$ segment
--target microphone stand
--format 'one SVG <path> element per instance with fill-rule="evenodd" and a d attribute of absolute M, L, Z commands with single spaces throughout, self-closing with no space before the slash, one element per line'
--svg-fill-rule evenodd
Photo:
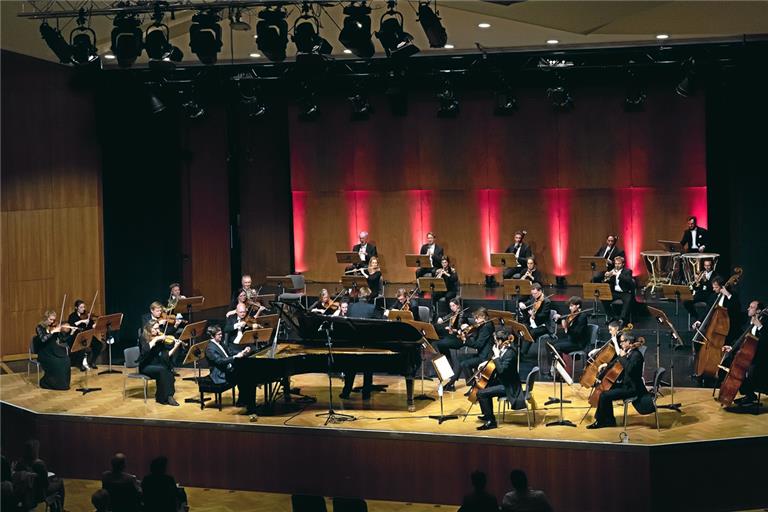
<path fill-rule="evenodd" d="M 327 364 L 329 407 L 328 412 L 316 414 L 316 418 L 326 416 L 325 426 L 329 423 L 340 423 L 346 421 L 355 421 L 356 417 L 346 414 L 336 413 L 333 407 L 332 372 L 333 363 L 334 363 L 332 347 L 332 338 L 331 334 L 333 330 L 333 323 L 329 320 L 324 320 L 320 326 L 317 332 L 325 331 L 327 341 L 326 345 L 328 349 L 327 360 Z"/>

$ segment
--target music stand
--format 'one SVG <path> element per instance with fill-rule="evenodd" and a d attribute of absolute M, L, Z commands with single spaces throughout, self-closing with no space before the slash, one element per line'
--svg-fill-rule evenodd
<path fill-rule="evenodd" d="M 119 331 L 123 320 L 123 313 L 115 313 L 113 314 L 105 315 L 98 317 L 92 329 L 94 330 L 96 336 L 104 336 L 104 341 L 108 346 L 108 369 L 97 373 L 100 375 L 107 374 L 123 373 L 121 371 L 112 369 L 112 353 L 111 349 L 114 342 L 113 333 Z"/>
<path fill-rule="evenodd" d="M 414 321 L 414 317 L 412 311 L 395 310 L 393 309 L 388 311 L 386 316 L 389 321 Z"/>
<path fill-rule="evenodd" d="M 179 312 L 184 309 L 186 309 L 186 313 L 188 316 L 187 320 L 192 323 L 192 311 L 193 307 L 202 305 L 205 299 L 204 296 L 193 296 L 195 297 L 180 298 L 177 302 L 172 311 L 173 312 Z"/>
<path fill-rule="evenodd" d="M 517 258 L 514 253 L 490 253 L 491 267 L 502 268 L 513 267 L 517 266 Z M 507 261 L 515 263 L 512 265 L 508 265 Z M 503 270 L 502 272 L 502 278 L 503 276 Z"/>
<path fill-rule="evenodd" d="M 505 325 L 510 322 L 516 322 L 514 313 L 506 311 L 489 309 L 488 308 L 487 313 L 488 317 L 493 320 L 497 318 L 500 319 L 500 324 Z"/>
<path fill-rule="evenodd" d="M 273 330 L 272 328 L 263 328 L 259 329 L 252 329 L 243 332 L 243 335 L 239 341 L 234 343 L 241 346 L 252 345 L 268 342 L 270 341 Z"/>
<path fill-rule="evenodd" d="M 579 256 L 579 266 L 580 270 L 584 271 L 589 273 L 589 279 L 591 280 L 594 273 L 598 271 L 598 269 L 601 265 L 607 268 L 608 266 L 608 260 L 605 258 L 597 256 Z"/>
<path fill-rule="evenodd" d="M 186 378 L 183 380 L 191 380 L 197 383 L 201 378 L 201 369 L 197 363 L 201 360 L 205 358 L 205 354 L 209 341 L 207 340 L 191 345 L 181 365 L 192 363 L 197 372 L 197 377 L 190 378 Z M 184 403 L 201 403 L 200 398 L 196 397 L 191 398 L 186 398 Z M 189 324 L 182 334 L 182 337 L 186 331 L 187 328 L 195 324 Z M 204 402 L 210 400 L 210 398 L 204 398 Z M 199 322 L 203 324 L 208 322 Z"/>
<path fill-rule="evenodd" d="M 341 277 L 341 281 L 343 288 L 347 289 L 351 289 L 358 290 L 362 286 L 368 286 L 368 282 L 366 278 L 360 275 L 344 275 Z"/>
<path fill-rule="evenodd" d="M 256 317 L 256 322 L 264 328 L 271 328 L 276 329 L 278 326 L 279 318 L 279 314 L 272 314 Z"/>
<path fill-rule="evenodd" d="M 434 360 L 439 354 L 429 340 L 438 340 L 439 338 L 435 328 L 431 323 L 418 321 L 404 317 L 403 316 L 402 321 L 413 326 L 421 333 L 423 342 L 422 345 L 422 352 L 421 357 L 422 361 L 421 368 L 421 394 L 417 395 L 413 400 L 428 400 L 433 401 L 436 399 L 424 393 L 424 383 L 425 379 L 424 368 L 425 352 L 429 352 L 434 367 Z M 397 311 L 400 313 L 410 313 L 408 312 L 403 312 Z"/>
<path fill-rule="evenodd" d="M 359 253 L 351 251 L 336 251 L 336 257 L 337 263 L 354 265 L 354 264 L 363 262 L 359 257 Z"/>
<path fill-rule="evenodd" d="M 259 302 L 263 307 L 268 308 L 270 307 L 271 303 L 275 301 L 275 294 L 264 294 L 258 295 L 253 296 L 250 300 L 252 302 Z"/>
<path fill-rule="evenodd" d="M 406 254 L 405 257 L 406 266 L 416 268 L 432 268 L 432 262 L 431 257 L 427 254 Z"/>
<path fill-rule="evenodd" d="M 438 378 L 438 393 L 440 404 L 440 415 L 430 415 L 428 419 L 436 419 L 439 425 L 446 421 L 454 419 L 458 419 L 458 415 L 445 415 L 443 404 L 443 382 L 451 378 L 454 374 L 453 370 L 447 357 L 439 353 L 432 345 L 429 340 L 438 340 L 439 338 L 435 329 L 431 323 L 415 321 L 406 321 L 406 323 L 414 326 L 422 335 L 423 342 L 422 346 L 423 352 L 428 351 L 431 355 L 431 361 L 436 374 Z M 422 355 L 421 381 L 422 383 L 422 393 L 413 399 L 417 400 L 428 400 L 435 401 L 433 397 L 429 396 L 424 393 L 424 358 Z"/>
<path fill-rule="evenodd" d="M 327 355 L 328 396 L 329 404 L 328 412 L 316 414 L 316 417 L 326 416 L 325 426 L 329 423 L 338 423 L 346 421 L 354 421 L 358 418 L 348 414 L 336 413 L 333 407 L 332 373 L 334 361 L 333 356 L 333 349 L 332 334 L 334 323 L 327 319 L 322 322 L 318 331 L 324 331 L 327 339 L 326 345 L 328 350 Z M 344 320 L 349 320 L 343 317 L 337 317 Z"/>
<path fill-rule="evenodd" d="M 78 334 L 73 342 L 70 352 L 74 353 L 86 350 L 90 350 L 92 340 L 95 334 L 95 330 L 93 329 L 83 331 Z M 102 390 L 101 386 L 92 388 L 88 386 L 88 377 L 90 369 L 86 364 L 85 369 L 84 382 L 83 387 L 76 388 L 76 391 L 82 392 L 83 395 L 92 392 Z"/>
<path fill-rule="evenodd" d="M 554 346 L 547 342 L 547 346 L 553 356 L 553 366 L 555 370 L 553 374 L 556 381 L 559 374 L 561 378 L 560 383 L 559 399 L 557 399 L 560 405 L 560 413 L 559 420 L 547 423 L 546 426 L 566 426 L 577 427 L 574 423 L 569 420 L 564 419 L 563 414 L 563 404 L 571 402 L 563 399 L 563 381 L 573 386 L 573 381 L 565 368 L 565 363 L 560 356 Z M 544 404 L 547 405 L 554 403 L 551 399 Z"/>
<path fill-rule="evenodd" d="M 675 312 L 676 322 L 679 327 L 679 305 L 681 301 L 686 301 L 688 300 L 693 301 L 693 294 L 688 285 L 674 285 L 670 284 L 668 285 L 663 285 L 660 287 L 662 299 L 673 299 L 675 302 Z M 678 346 L 682 345 L 681 342 Z"/>
<path fill-rule="evenodd" d="M 520 357 L 522 349 L 522 342 L 525 341 L 531 343 L 535 341 L 530 333 L 527 326 L 514 320 L 507 320 L 504 326 L 508 325 L 518 340 L 517 355 L 517 366 L 518 372 L 520 365 Z"/>
<path fill-rule="evenodd" d="M 671 240 L 656 240 L 662 247 L 671 252 L 676 252 L 683 253 L 682 245 L 679 241 Z"/>
<path fill-rule="evenodd" d="M 190 342 L 199 336 L 203 335 L 206 331 L 207 324 L 207 320 L 203 320 L 203 321 L 187 324 L 178 338 L 183 342 Z M 186 377 L 181 380 L 185 380 L 196 381 L 195 377 Z M 197 369 L 197 359 L 193 361 L 195 369 Z M 186 356 L 181 365 L 187 364 Z"/>
<path fill-rule="evenodd" d="M 434 316 L 437 317 L 438 315 L 437 301 L 435 297 L 435 292 L 447 292 L 446 284 L 443 278 L 427 277 L 421 277 L 417 279 L 418 288 L 422 290 L 429 289 L 430 291 L 430 296 L 432 303 Z"/>
<path fill-rule="evenodd" d="M 608 312 L 602 313 L 598 313 L 598 302 L 601 300 L 612 300 L 613 296 L 610 287 L 607 283 L 593 283 L 589 282 L 587 283 L 583 283 L 583 296 L 586 297 L 592 295 L 593 299 L 593 311 L 590 315 L 590 318 L 596 318 L 600 316 L 604 316 L 608 319 Z M 606 297 L 605 299 L 601 299 L 601 297 Z"/>
<path fill-rule="evenodd" d="M 284 283 L 288 282 L 292 285 L 292 281 L 291 276 L 287 275 L 281 276 L 265 276 L 265 283 L 268 285 L 277 287 L 279 291 L 278 295 L 284 294 L 285 289 Z"/>
<path fill-rule="evenodd" d="M 656 362 L 657 370 L 660 366 L 660 326 L 667 326 L 670 330 L 670 338 L 677 339 L 680 344 L 682 343 L 680 339 L 679 335 L 667 316 L 662 310 L 649 306 L 647 308 L 650 314 L 657 320 L 656 329 L 656 337 L 657 353 Z M 670 356 L 670 393 L 671 403 L 666 405 L 656 405 L 657 408 L 661 408 L 670 409 L 681 413 L 681 403 L 675 403 L 674 398 L 674 351 Z"/>
<path fill-rule="evenodd" d="M 532 282 L 526 279 L 504 279 L 503 282 L 504 292 L 503 305 L 503 309 L 506 310 L 506 297 L 514 295 L 516 298 L 515 306 L 513 308 L 517 319 L 517 306 L 520 302 L 520 298 L 524 296 L 526 297 L 531 295 L 531 286 Z"/>

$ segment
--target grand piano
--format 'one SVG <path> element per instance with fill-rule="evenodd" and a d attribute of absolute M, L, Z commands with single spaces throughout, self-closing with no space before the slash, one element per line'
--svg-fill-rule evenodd
<path fill-rule="evenodd" d="M 281 320 L 289 323 L 292 332 L 297 333 L 299 339 L 291 342 L 275 342 L 250 357 L 236 360 L 234 365 L 235 381 L 241 387 L 265 386 L 265 402 L 261 409 L 265 413 L 272 411 L 281 393 L 285 400 L 290 401 L 289 384 L 291 375 L 309 373 L 325 373 L 329 372 L 327 339 L 330 335 L 333 348 L 333 363 L 330 369 L 332 373 L 351 372 L 371 372 L 401 375 L 406 378 L 407 405 L 409 410 L 414 410 L 414 377 L 421 364 L 422 334 L 413 326 L 406 323 L 372 319 L 334 317 L 308 312 L 299 305 L 286 303 L 282 305 Z"/>

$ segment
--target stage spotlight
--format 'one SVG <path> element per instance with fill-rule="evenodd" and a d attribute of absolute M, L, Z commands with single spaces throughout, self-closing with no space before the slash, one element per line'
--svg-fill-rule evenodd
<path fill-rule="evenodd" d="M 83 8 L 80 8 L 77 20 L 77 27 L 70 32 L 70 39 L 69 43 L 72 53 L 72 62 L 79 65 L 86 65 L 98 60 L 98 55 L 95 43 L 96 37 L 94 30 L 86 26 L 88 19 Z"/>
<path fill-rule="evenodd" d="M 286 13 L 280 6 L 272 8 L 266 8 L 257 15 L 262 20 L 257 23 L 256 31 L 257 35 L 257 48 L 272 61 L 283 61 L 286 56 L 286 49 L 288 38 L 288 26 L 286 20 Z"/>
<path fill-rule="evenodd" d="M 237 10 L 233 18 L 230 11 L 230 26 L 232 30 L 239 31 L 250 31 L 251 29 L 250 24 L 242 20 L 242 14 L 240 9 Z"/>
<path fill-rule="evenodd" d="M 311 121 L 316 119 L 320 114 L 319 108 L 316 100 L 314 91 L 312 91 L 309 85 L 305 84 L 302 87 L 303 93 L 299 101 L 299 119 L 305 121 Z"/>
<path fill-rule="evenodd" d="M 42 37 L 48 46 L 54 53 L 62 64 L 68 64 L 72 63 L 72 48 L 62 35 L 60 29 L 51 27 L 46 21 L 43 21 L 39 29 Z"/>
<path fill-rule="evenodd" d="M 370 16 L 371 8 L 366 5 L 365 1 L 360 6 L 353 3 L 348 6 L 344 7 L 343 12 L 346 16 L 339 37 L 339 41 L 355 55 L 361 58 L 369 58 L 373 56 L 375 52 L 374 46 L 371 37 L 371 23 Z"/>
<path fill-rule="evenodd" d="M 352 109 L 351 120 L 367 120 L 372 112 L 372 108 L 367 98 L 358 90 L 352 96 L 348 97 Z"/>
<path fill-rule="evenodd" d="M 413 43 L 413 36 L 403 30 L 403 17 L 401 13 L 395 10 L 396 1 L 390 0 L 387 3 L 388 10 L 381 16 L 379 31 L 374 33 L 381 43 L 388 57 L 395 57 L 404 58 L 414 54 L 420 51 Z"/>
<path fill-rule="evenodd" d="M 683 63 L 684 77 L 678 84 L 676 87 L 676 93 L 681 96 L 687 98 L 695 94 L 697 87 L 696 64 L 694 58 L 690 57 Z"/>
<path fill-rule="evenodd" d="M 143 33 L 140 27 L 141 22 L 134 14 L 118 14 L 113 23 L 114 27 L 111 34 L 111 49 L 117 60 L 120 67 L 130 67 L 141 54 L 143 47 Z"/>
<path fill-rule="evenodd" d="M 220 17 L 215 10 L 210 10 L 203 12 L 199 12 L 193 16 L 190 28 L 190 41 L 189 45 L 192 51 L 203 64 L 210 65 L 215 64 L 217 60 L 217 55 L 220 51 L 222 47 L 222 34 L 220 24 L 219 26 Z"/>
<path fill-rule="evenodd" d="M 456 98 L 453 84 L 447 79 L 443 81 L 440 91 L 436 94 L 439 101 L 439 108 L 437 114 L 438 117 L 443 118 L 452 118 L 457 116 L 459 112 L 459 102 Z"/>
<path fill-rule="evenodd" d="M 157 114 L 165 110 L 166 106 L 161 100 L 154 92 L 150 90 L 148 94 L 149 96 L 149 102 L 150 110 L 152 114 Z"/>
<path fill-rule="evenodd" d="M 551 102 L 554 109 L 560 111 L 568 111 L 574 107 L 574 102 L 570 93 L 563 84 L 561 84 L 547 89 L 547 95 Z"/>
<path fill-rule="evenodd" d="M 418 11 L 418 19 L 432 48 L 444 48 L 447 42 L 447 34 L 446 29 L 442 26 L 438 11 L 433 11 L 429 5 L 430 1 L 420 1 Z"/>
<path fill-rule="evenodd" d="M 497 91 L 494 95 L 495 105 L 494 114 L 498 116 L 506 116 L 511 115 L 518 110 L 518 101 L 517 99 L 511 90 L 506 90 L 502 91 Z"/>
<path fill-rule="evenodd" d="M 155 6 L 154 23 L 146 29 L 144 45 L 148 56 L 150 60 L 150 66 L 173 66 L 172 62 L 180 62 L 183 58 L 183 54 L 179 48 L 170 44 L 170 36 L 168 26 L 162 23 L 163 14 L 160 10 L 159 6 Z"/>
<path fill-rule="evenodd" d="M 632 69 L 628 69 L 627 74 L 627 87 L 624 102 L 624 110 L 627 112 L 640 112 L 644 111 L 644 106 L 647 95 L 646 96 L 645 88 L 636 74 Z"/>
<path fill-rule="evenodd" d="M 261 117 L 267 113 L 268 109 L 266 105 L 262 100 L 262 94 L 257 84 L 252 80 L 237 80 L 237 86 L 241 103 L 247 116 L 253 119 Z"/>
<path fill-rule="evenodd" d="M 329 55 L 333 49 L 330 43 L 319 35 L 319 20 L 311 13 L 309 4 L 305 3 L 302 8 L 302 14 L 294 21 L 292 40 L 296 46 L 298 54 L 311 55 Z"/>

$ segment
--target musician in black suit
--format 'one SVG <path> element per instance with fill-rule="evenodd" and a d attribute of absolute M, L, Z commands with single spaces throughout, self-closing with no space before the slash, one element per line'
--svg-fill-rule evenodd
<path fill-rule="evenodd" d="M 419 254 L 425 255 L 429 255 L 430 258 L 428 267 L 421 267 L 416 270 L 416 278 L 431 276 L 440 268 L 442 258 L 444 254 L 444 249 L 435 243 L 435 236 L 431 231 L 426 235 L 427 243 L 421 246 Z"/>
<path fill-rule="evenodd" d="M 570 315 L 565 315 L 555 314 L 555 320 L 560 322 L 565 335 L 559 338 L 551 344 L 562 354 L 584 349 L 590 340 L 590 332 L 587 320 L 588 315 L 582 311 L 582 298 L 573 295 L 568 301 L 569 311 Z"/>
<path fill-rule="evenodd" d="M 532 252 L 530 246 L 522 240 L 528 232 L 524 231 L 516 231 L 514 235 L 514 242 L 507 247 L 504 252 L 507 253 L 514 253 L 517 260 L 515 265 L 517 266 L 505 268 L 503 274 L 503 279 L 508 279 L 512 278 L 519 279 L 525 270 L 527 259 L 532 256 Z"/>
<path fill-rule="evenodd" d="M 208 327 L 209 342 L 205 352 L 205 356 L 210 368 L 210 373 L 209 377 L 214 384 L 236 384 L 235 380 L 234 365 L 235 360 L 240 358 L 247 357 L 252 351 L 250 346 L 247 346 L 241 350 L 237 347 L 223 342 L 223 330 L 217 325 Z M 251 389 L 246 389 L 242 386 L 238 386 L 238 403 L 250 408 L 255 409 L 255 387 Z"/>
<path fill-rule="evenodd" d="M 340 304 L 339 313 L 338 317 L 359 318 L 373 318 L 374 314 L 374 306 L 365 302 L 358 302 L 351 304 L 346 300 L 342 300 Z M 348 368 L 344 370 L 344 385 L 339 397 L 343 399 L 349 399 L 357 372 L 356 370 Z M 363 375 L 363 385 L 361 389 L 361 395 L 363 400 L 370 400 L 373 383 L 371 371 L 365 371 Z"/>
<path fill-rule="evenodd" d="M 601 257 L 605 259 L 606 265 L 605 270 L 598 269 L 593 273 L 592 282 L 599 283 L 603 281 L 605 271 L 610 271 L 614 268 L 613 257 L 620 256 L 625 257 L 625 253 L 616 244 L 618 240 L 618 235 L 608 235 L 605 244 L 600 247 L 594 254 L 595 257 Z"/>
<path fill-rule="evenodd" d="M 610 312 L 612 317 L 608 321 L 616 319 L 611 306 L 612 301 L 621 300 L 622 304 L 620 318 L 624 325 L 628 324 L 629 313 L 634 295 L 635 285 L 631 269 L 625 267 L 625 258 L 617 255 L 614 259 L 614 268 L 610 271 L 604 273 L 603 281 L 609 284 L 612 294 L 612 299 L 601 301 L 607 314 Z"/>
<path fill-rule="evenodd" d="M 525 394 L 522 388 L 520 378 L 516 364 L 517 355 L 507 332 L 501 330 L 496 332 L 496 337 L 491 356 L 496 371 L 490 382 L 485 388 L 478 391 L 477 395 L 482 414 L 479 418 L 484 423 L 477 430 L 488 430 L 497 428 L 497 423 L 494 414 L 493 397 L 506 396 L 511 408 L 515 410 L 525 408 Z M 481 368 L 488 364 L 487 361 L 480 364 Z"/>
<path fill-rule="evenodd" d="M 697 220 L 695 216 L 690 216 L 688 219 L 688 225 L 681 238 L 680 243 L 686 252 L 704 252 L 705 248 L 709 245 L 709 235 L 707 230 L 697 225 Z"/>
<path fill-rule="evenodd" d="M 243 274 L 241 277 L 241 287 L 233 291 L 231 298 L 231 302 L 234 306 L 238 301 L 238 296 L 241 291 L 245 291 L 246 295 L 246 299 L 249 300 L 257 295 L 257 290 L 252 287 L 252 277 L 248 274 Z"/>
<path fill-rule="evenodd" d="M 535 257 L 531 256 L 526 259 L 526 268 L 524 272 L 520 278 L 529 280 L 533 283 L 543 284 L 543 277 L 541 271 L 537 269 Z"/>
<path fill-rule="evenodd" d="M 361 231 L 359 234 L 359 243 L 354 245 L 352 248 L 352 252 L 358 253 L 359 261 L 357 261 L 349 268 L 363 268 L 368 267 L 369 260 L 373 257 L 378 255 L 377 252 L 376 246 L 368 242 L 369 233 L 365 231 Z"/>
<path fill-rule="evenodd" d="M 693 296 L 692 300 L 687 300 L 682 303 L 693 319 L 702 320 L 703 318 L 697 309 L 695 304 L 711 304 L 714 298 L 712 288 L 712 280 L 714 276 L 713 259 L 705 259 L 702 263 L 703 267 L 702 271 L 695 279 L 692 285 L 693 291 Z"/>
<path fill-rule="evenodd" d="M 714 304 L 726 308 L 730 322 L 729 329 L 725 342 L 726 345 L 730 345 L 740 336 L 743 323 L 743 316 L 739 299 L 737 295 L 726 287 L 724 279 L 720 276 L 714 276 L 711 281 L 713 294 L 711 299 L 707 304 L 708 310 L 712 308 Z M 692 328 L 694 331 L 698 329 L 702 326 L 702 320 L 698 320 L 693 323 Z"/>
<path fill-rule="evenodd" d="M 744 396 L 733 401 L 736 405 L 745 406 L 757 404 L 757 396 L 756 391 L 768 387 L 768 349 L 766 345 L 768 338 L 761 317 L 761 313 L 765 308 L 765 304 L 754 299 L 747 308 L 748 324 L 743 332 L 745 336 L 748 333 L 757 338 L 758 342 L 757 348 L 746 375 L 738 391 Z M 725 345 L 722 350 L 727 353 L 721 366 L 730 367 L 734 358 L 741 348 L 744 337 L 742 335 L 733 346 Z"/>
<path fill-rule="evenodd" d="M 392 303 L 389 309 L 392 310 L 403 310 L 407 303 L 408 309 L 413 315 L 415 321 L 420 321 L 418 303 L 417 299 L 413 296 L 408 302 L 408 294 L 405 288 L 399 288 L 396 293 L 396 297 L 394 303 Z"/>
<path fill-rule="evenodd" d="M 244 303 L 239 303 L 236 308 L 236 314 L 227 318 L 223 330 L 225 340 L 228 345 L 238 345 L 243 333 L 253 328 L 254 322 L 248 321 L 247 308 Z"/>
<path fill-rule="evenodd" d="M 600 369 L 608 371 L 609 367 L 617 363 L 621 364 L 623 371 L 611 389 L 603 392 L 600 396 L 595 416 L 595 421 L 585 428 L 592 429 L 617 426 L 613 410 L 613 401 L 633 397 L 639 397 L 633 404 L 637 408 L 637 403 L 642 401 L 649 393 L 642 378 L 644 358 L 639 349 L 644 343 L 644 338 L 636 338 L 630 333 L 623 333 L 621 339 L 621 350 L 611 363 L 601 365 Z"/>
<path fill-rule="evenodd" d="M 139 372 L 155 379 L 156 383 L 155 399 L 157 403 L 175 406 L 179 405 L 173 396 L 175 392 L 175 380 L 171 360 L 181 345 L 181 341 L 169 335 L 164 335 L 157 321 L 152 320 L 143 328 L 140 342 Z"/>
<path fill-rule="evenodd" d="M 474 331 L 467 335 L 461 335 L 458 337 L 465 339 L 466 346 L 477 350 L 477 354 L 460 354 L 457 364 L 453 366 L 454 372 L 454 376 L 445 384 L 444 389 L 448 391 L 455 391 L 455 382 L 463 375 L 466 381 L 471 376 L 475 368 L 481 363 L 488 360 L 490 355 L 493 344 L 494 327 L 492 322 L 489 318 L 486 308 L 481 307 L 474 312 Z"/>
<path fill-rule="evenodd" d="M 544 296 L 540 283 L 533 283 L 531 287 L 531 296 L 528 300 L 520 302 L 518 306 L 522 314 L 521 322 L 526 324 L 531 335 L 534 341 L 546 334 L 551 334 L 549 330 L 549 326 L 552 307 L 550 300 Z M 526 354 L 532 345 L 531 343 L 526 343 L 520 353 Z"/>

